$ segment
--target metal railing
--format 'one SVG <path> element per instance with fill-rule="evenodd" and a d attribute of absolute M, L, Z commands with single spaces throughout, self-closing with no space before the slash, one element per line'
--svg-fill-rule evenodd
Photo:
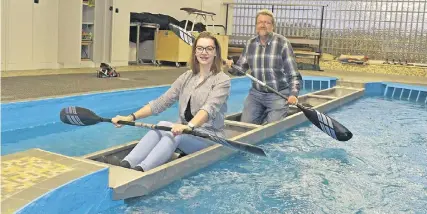
<path fill-rule="evenodd" d="M 356 1 L 342 0 L 321 1 L 287 0 L 285 5 L 281 3 L 286 1 L 270 0 L 235 0 L 234 3 L 225 3 L 228 10 L 233 9 L 233 17 L 226 17 L 232 24 L 225 27 L 232 27 L 232 35 L 241 36 L 248 36 L 255 35 L 255 20 L 256 12 L 261 9 L 269 9 L 274 13 L 276 20 L 276 32 L 288 37 L 301 37 L 309 39 L 321 39 L 321 48 L 323 53 L 329 53 L 334 55 L 347 54 L 365 55 L 372 59 L 427 63 L 427 0 L 360 0 Z M 230 41 L 234 44 L 240 44 L 245 41 Z"/>

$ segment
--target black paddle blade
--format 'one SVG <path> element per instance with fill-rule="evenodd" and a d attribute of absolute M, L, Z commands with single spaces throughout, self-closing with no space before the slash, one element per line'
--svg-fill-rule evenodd
<path fill-rule="evenodd" d="M 195 40 L 195 38 L 192 34 L 188 32 L 184 29 L 178 26 L 171 23 L 169 23 L 169 27 L 171 31 L 175 33 L 179 38 L 191 46 L 192 46 Z"/>
<path fill-rule="evenodd" d="M 231 146 L 239 150 L 243 151 L 260 156 L 266 157 L 266 155 L 263 149 L 259 147 L 253 145 L 240 142 L 238 142 L 230 140 L 226 140 L 227 143 Z"/>
<path fill-rule="evenodd" d="M 245 152 L 253 154 L 260 156 L 264 156 L 265 157 L 266 155 L 263 149 L 259 147 L 249 144 L 231 140 L 225 139 L 215 136 L 209 134 L 196 131 L 184 131 L 184 133 L 193 134 L 193 135 L 209 139 L 216 143 L 220 144 L 224 146 L 229 147 Z"/>
<path fill-rule="evenodd" d="M 351 139 L 353 135 L 348 129 L 338 122 L 324 114 L 316 110 L 303 107 L 304 108 L 301 108 L 306 117 L 316 126 L 325 133 L 332 137 L 333 138 L 339 141 L 347 141 Z"/>
<path fill-rule="evenodd" d="M 266 155 L 263 149 L 259 147 L 253 145 L 235 141 L 219 138 L 218 138 L 214 136 L 210 136 L 210 139 L 213 140 L 213 141 L 225 146 L 234 148 L 238 150 L 265 157 Z"/>
<path fill-rule="evenodd" d="M 84 126 L 93 125 L 98 123 L 102 121 L 102 119 L 93 112 L 90 110 L 84 108 L 72 106 L 64 108 L 63 108 L 60 113 L 60 120 L 65 123 L 68 124 L 73 125 Z"/>

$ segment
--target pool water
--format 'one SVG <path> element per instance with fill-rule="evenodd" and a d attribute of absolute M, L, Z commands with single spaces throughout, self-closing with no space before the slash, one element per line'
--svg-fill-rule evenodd
<path fill-rule="evenodd" d="M 330 116 L 343 124 L 353 132 L 354 136 L 350 141 L 344 142 L 335 141 L 308 122 L 281 133 L 260 143 L 268 154 L 268 158 L 239 153 L 190 175 L 146 196 L 136 198 L 126 201 L 125 205 L 108 210 L 103 213 L 359 213 L 427 213 L 427 106 L 423 104 L 387 99 L 380 97 L 364 97 L 329 113 Z"/>
<path fill-rule="evenodd" d="M 91 126 L 82 127 L 69 125 L 62 123 L 59 119 L 59 114 L 62 108 L 70 106 L 78 106 L 90 109 L 100 116 L 110 118 L 119 115 L 127 115 L 136 111 L 153 99 L 155 99 L 165 92 L 169 87 L 158 87 L 133 90 L 104 93 L 34 101 L 28 102 L 20 102 L 1 105 L 2 117 L 2 133 L 1 155 L 9 154 L 34 148 L 38 148 L 53 152 L 71 156 L 80 156 L 121 144 L 127 143 L 142 138 L 148 130 L 146 129 L 128 126 L 118 129 L 109 123 L 101 123 Z M 239 112 L 243 107 L 243 102 L 247 94 L 250 87 L 250 80 L 247 78 L 237 78 L 232 80 L 231 94 L 228 101 L 228 114 Z M 156 116 L 152 116 L 141 121 L 147 123 L 155 124 L 162 120 L 175 121 L 178 119 L 177 112 L 177 103 L 167 110 Z M 301 90 L 301 95 L 327 86 L 326 78 L 316 87 L 310 86 L 308 90 Z"/>

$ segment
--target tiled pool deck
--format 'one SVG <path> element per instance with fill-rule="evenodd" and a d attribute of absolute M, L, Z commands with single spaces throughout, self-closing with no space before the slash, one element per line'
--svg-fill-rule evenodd
<path fill-rule="evenodd" d="M 1 159 L 1 213 L 13 213 L 20 208 L 42 195 L 50 191 L 71 181 L 107 167 L 100 163 L 90 162 L 83 159 L 68 157 L 38 149 L 32 149 L 26 151 L 3 156 Z"/>

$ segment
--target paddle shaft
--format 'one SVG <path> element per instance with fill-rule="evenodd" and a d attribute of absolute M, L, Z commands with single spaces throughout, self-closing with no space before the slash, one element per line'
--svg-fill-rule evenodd
<path fill-rule="evenodd" d="M 138 127 L 142 127 L 151 129 L 155 129 L 165 131 L 171 131 L 172 127 L 153 125 L 155 124 L 149 124 L 140 122 L 122 121 L 118 121 L 119 124 L 126 125 L 134 126 Z M 184 130 L 183 133 L 188 134 L 193 134 L 198 136 L 199 133 L 195 133 L 194 131 L 186 130 Z M 112 122 L 111 119 L 103 118 L 101 118 L 103 122 Z"/>
<path fill-rule="evenodd" d="M 286 100 L 288 100 L 288 97 L 285 96 L 279 92 L 269 86 L 265 83 L 257 79 L 251 75 L 240 70 L 237 66 L 233 65 L 232 66 L 233 68 L 239 72 L 239 73 L 244 74 L 251 79 L 264 87 L 273 92 L 279 96 L 285 99 Z M 306 108 L 298 103 L 297 102 L 296 106 L 301 109 L 305 109 Z M 223 62 L 225 62 L 224 59 Z"/>
<path fill-rule="evenodd" d="M 171 127 L 161 126 L 139 122 L 125 121 L 118 121 L 119 124 L 132 126 L 141 127 L 152 129 L 162 130 L 163 131 L 171 131 L 172 128 Z M 183 133 L 188 134 L 198 135 L 200 134 L 193 131 L 188 130 L 184 130 Z M 105 118 L 101 118 L 102 122 L 112 122 L 111 119 Z"/>
<path fill-rule="evenodd" d="M 112 123 L 112 118 L 103 118 L 95 114 L 95 113 L 88 109 L 76 106 L 71 106 L 62 109 L 60 113 L 60 117 L 61 121 L 67 124 L 74 125 L 83 126 L 94 125 L 100 122 L 107 122 Z M 231 147 L 236 149 L 257 155 L 266 157 L 266 155 L 263 149 L 254 145 L 249 144 L 231 140 L 219 137 L 214 134 L 213 135 L 195 130 L 184 129 L 183 132 L 184 134 L 188 134 L 199 137 L 208 139 L 214 142 L 222 145 L 227 147 Z M 130 121 L 118 121 L 119 124 L 141 127 L 166 131 L 170 131 L 173 129 L 171 127 L 161 126 L 156 125 Z"/>
<path fill-rule="evenodd" d="M 225 140 L 226 144 L 235 148 L 257 155 L 262 156 L 266 156 L 266 155 L 263 149 L 259 147 L 253 145 L 235 141 L 229 140 L 203 133 L 193 130 L 193 131 L 185 129 L 183 132 L 184 134 L 188 134 L 212 140 L 212 141 L 223 145 Z M 172 127 L 161 126 L 150 124 L 138 122 L 124 121 L 118 121 L 119 124 L 134 126 L 160 130 L 167 131 L 171 131 Z M 112 122 L 112 120 L 107 118 L 100 118 L 101 123 L 102 122 Z M 220 141 L 222 142 L 217 142 Z"/>

